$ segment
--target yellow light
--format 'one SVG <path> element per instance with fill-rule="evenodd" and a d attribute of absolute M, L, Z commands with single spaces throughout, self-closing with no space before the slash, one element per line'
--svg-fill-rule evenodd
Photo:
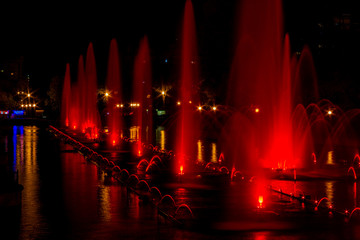
<path fill-rule="evenodd" d="M 32 96 L 29 94 L 31 93 L 27 94 L 28 97 Z"/>
<path fill-rule="evenodd" d="M 212 108 L 215 112 L 217 110 L 216 106 L 215 106 Z"/>
<path fill-rule="evenodd" d="M 165 95 L 165 93 L 166 92 L 162 91 L 162 95 Z"/>
<path fill-rule="evenodd" d="M 177 105 L 181 105 L 181 102 L 179 101 L 178 100 Z"/>
<path fill-rule="evenodd" d="M 255 108 L 255 113 L 259 113 L 260 111 L 260 109 L 259 108 Z"/>
<path fill-rule="evenodd" d="M 33 104 L 33 107 L 36 107 L 36 104 Z"/>
<path fill-rule="evenodd" d="M 25 106 L 26 107 L 28 107 L 27 103 Z"/>
<path fill-rule="evenodd" d="M 329 114 L 327 115 L 332 115 L 333 112 L 330 110 L 329 109 L 327 113 Z"/>
<path fill-rule="evenodd" d="M 120 106 L 122 109 L 124 105 L 122 104 Z"/>
<path fill-rule="evenodd" d="M 119 108 L 120 106 L 120 104 L 117 104 L 116 107 Z"/>
<path fill-rule="evenodd" d="M 264 196 L 260 195 L 258 200 L 259 204 L 262 204 L 263 202 L 263 197 Z"/>
<path fill-rule="evenodd" d="M 201 111 L 202 109 L 201 105 L 200 107 L 199 105 L 198 110 Z"/>
<path fill-rule="evenodd" d="M 138 107 L 141 105 L 138 103 L 135 105 Z"/>
<path fill-rule="evenodd" d="M 106 91 L 105 96 L 108 97 L 109 95 L 108 91 L 107 93 Z"/>
<path fill-rule="evenodd" d="M 190 100 L 189 103 L 190 104 L 193 102 Z"/>
<path fill-rule="evenodd" d="M 180 175 L 181 175 L 185 174 L 183 172 L 184 168 L 182 164 L 180 167 Z"/>

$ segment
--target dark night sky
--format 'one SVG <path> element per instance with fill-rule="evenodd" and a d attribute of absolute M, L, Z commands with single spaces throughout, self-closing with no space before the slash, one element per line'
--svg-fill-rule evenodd
<path fill-rule="evenodd" d="M 104 78 L 110 40 L 114 37 L 118 40 L 124 76 L 131 76 L 131 60 L 136 53 L 140 38 L 147 34 L 149 38 L 150 47 L 157 60 L 162 56 L 166 56 L 174 50 L 177 46 L 185 0 L 136 0 L 134 1 L 119 1 L 116 5 L 112 2 L 85 3 L 81 5 L 72 3 L 60 2 L 45 5 L 30 3 L 26 5 L 4 5 L 0 11 L 1 32 L 0 41 L 0 59 L 6 59 L 24 55 L 25 62 L 24 66 L 25 72 L 30 74 L 33 88 L 46 89 L 52 77 L 57 75 L 63 76 L 66 62 L 71 63 L 71 68 L 76 69 L 79 54 L 85 55 L 89 42 L 93 42 L 98 70 L 99 80 Z M 324 81 L 328 75 L 326 64 L 330 62 L 334 63 L 343 62 L 338 68 L 341 77 L 342 72 L 348 72 L 342 77 L 352 84 L 360 75 L 357 70 L 360 66 L 360 60 L 352 61 L 339 61 L 339 54 L 345 59 L 360 53 L 360 39 L 358 31 L 340 32 L 332 30 L 333 18 L 344 13 L 351 13 L 353 22 L 358 20 L 360 9 L 355 5 L 355 1 L 316 1 L 284 0 L 285 30 L 289 32 L 292 46 L 294 51 L 299 49 L 305 44 L 309 45 L 313 53 L 320 80 Z M 233 0 L 228 1 L 218 0 L 193 0 L 197 30 L 197 35 L 200 54 L 204 56 L 204 65 L 208 67 L 204 71 L 214 84 L 225 81 L 228 73 L 234 48 L 235 23 L 237 18 L 239 1 Z M 331 50 L 324 54 L 317 48 L 319 41 L 331 45 Z M 317 27 L 319 22 L 330 26 L 328 31 L 321 33 Z"/>

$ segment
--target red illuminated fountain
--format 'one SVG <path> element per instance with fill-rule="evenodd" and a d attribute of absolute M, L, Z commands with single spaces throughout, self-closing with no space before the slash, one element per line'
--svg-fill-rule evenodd
<path fill-rule="evenodd" d="M 180 105 L 178 121 L 178 131 L 176 135 L 175 155 L 176 159 L 175 170 L 177 173 L 184 174 L 184 172 L 191 172 L 191 167 L 190 162 L 186 160 L 195 152 L 196 141 L 199 136 L 199 127 L 195 116 L 197 107 L 200 104 L 198 95 L 196 91 L 196 87 L 198 82 L 198 61 L 195 24 L 192 2 L 187 0 L 185 6 L 182 33 L 181 60 L 180 79 L 179 87 L 180 91 L 179 100 L 181 104 Z"/>
<path fill-rule="evenodd" d="M 136 154 L 140 157 L 142 154 L 142 143 L 151 143 L 152 139 L 152 77 L 149 46 L 147 37 L 145 36 L 140 42 L 138 53 L 135 59 L 134 68 L 133 93 L 133 101 L 130 106 L 131 106 L 134 113 L 131 132 L 133 129 L 136 133 L 134 138 L 139 141 L 137 143 Z"/>
<path fill-rule="evenodd" d="M 63 116 L 65 119 L 65 125 L 70 127 L 73 130 L 80 130 L 88 139 L 97 139 L 99 136 L 100 122 L 100 118 L 97 106 L 97 84 L 96 67 L 92 44 L 90 42 L 87 52 L 86 65 L 86 69 L 84 69 L 84 63 L 83 56 L 81 55 L 78 62 L 77 82 L 70 85 L 70 71 L 68 67 L 67 68 L 63 92 Z M 70 102 L 71 99 L 71 104 L 67 109 L 67 102 Z M 68 122 L 66 122 L 66 112 L 68 115 Z M 71 92 L 71 98 L 70 97 Z"/>
<path fill-rule="evenodd" d="M 71 90 L 71 86 L 70 69 L 70 65 L 68 64 L 66 64 L 66 68 L 63 86 L 62 96 L 61 111 L 61 125 L 67 127 L 69 127 L 70 122 L 70 118 Z"/>
<path fill-rule="evenodd" d="M 81 94 L 85 96 L 84 109 L 84 118 L 82 122 L 83 123 L 82 127 L 82 131 L 85 131 L 86 135 L 91 139 L 95 139 L 99 137 L 100 122 L 100 118 L 99 113 L 97 107 L 97 73 L 94 52 L 92 43 L 90 43 L 88 47 L 86 58 L 85 68 L 86 82 L 84 86 L 79 86 Z"/>
<path fill-rule="evenodd" d="M 83 118 L 83 116 L 84 96 L 80 95 L 80 91 L 79 86 L 84 86 L 85 82 L 84 62 L 83 57 L 81 54 L 78 61 L 78 63 L 77 82 L 73 83 L 71 87 L 72 105 L 71 103 L 70 114 L 70 128 L 73 130 L 81 130 L 80 124 Z"/>
<path fill-rule="evenodd" d="M 107 124 L 109 132 L 109 144 L 113 145 L 117 144 L 119 140 L 122 136 L 122 120 L 121 111 L 123 104 L 121 101 L 122 97 L 121 90 L 121 83 L 120 66 L 118 48 L 117 44 L 116 39 L 112 39 L 110 45 L 108 65 L 106 84 L 105 96 L 107 104 L 107 112 L 109 112 L 107 119 Z"/>
<path fill-rule="evenodd" d="M 282 7 L 281 0 L 271 2 L 263 1 L 243 1 L 241 13 L 238 44 L 234 59 L 229 83 L 228 104 L 238 109 L 247 108 L 246 112 L 239 111 L 234 114 L 224 129 L 225 142 L 224 147 L 224 153 L 227 158 L 233 159 L 233 166 L 237 169 L 275 168 L 280 169 L 305 167 L 304 159 L 313 152 L 311 130 L 305 108 L 296 108 L 297 104 L 302 104 L 302 102 L 295 102 L 295 96 L 299 96 L 297 92 L 301 87 L 295 85 L 293 79 L 295 69 L 299 69 L 296 59 L 290 57 L 290 43 L 288 35 L 284 35 L 283 28 Z M 313 88 L 314 84 L 307 85 L 312 91 L 317 92 Z"/>

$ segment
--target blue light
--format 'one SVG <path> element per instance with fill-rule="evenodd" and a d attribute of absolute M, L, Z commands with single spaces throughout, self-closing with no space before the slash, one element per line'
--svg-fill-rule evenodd
<path fill-rule="evenodd" d="M 20 116 L 24 115 L 24 110 L 15 110 L 13 111 L 14 115 L 16 115 Z"/>
<path fill-rule="evenodd" d="M 165 60 L 165 63 L 169 62 L 168 61 L 167 57 Z"/>

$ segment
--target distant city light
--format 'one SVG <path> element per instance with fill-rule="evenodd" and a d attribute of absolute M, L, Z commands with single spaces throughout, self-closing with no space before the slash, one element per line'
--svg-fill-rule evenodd
<path fill-rule="evenodd" d="M 216 106 L 213 106 L 212 110 L 213 109 L 215 112 L 217 110 Z"/>
<path fill-rule="evenodd" d="M 177 105 L 181 105 L 181 102 L 179 101 L 178 100 Z"/>
<path fill-rule="evenodd" d="M 255 113 L 259 113 L 260 111 L 260 109 L 259 108 L 255 108 L 254 112 L 255 110 Z"/>
<path fill-rule="evenodd" d="M 200 107 L 199 105 L 198 110 L 201 111 L 202 109 L 201 105 Z"/>

